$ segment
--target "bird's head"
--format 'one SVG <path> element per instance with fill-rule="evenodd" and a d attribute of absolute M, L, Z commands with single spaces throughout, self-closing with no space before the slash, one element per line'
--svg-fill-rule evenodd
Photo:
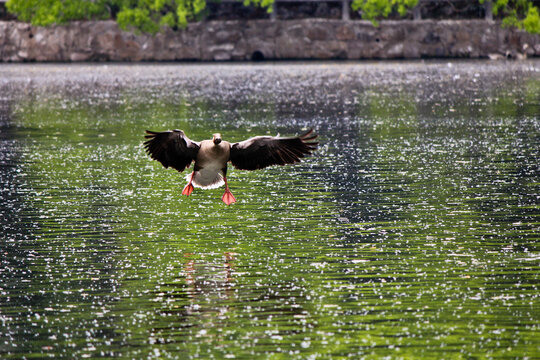
<path fill-rule="evenodd" d="M 214 134 L 213 135 L 213 141 L 215 145 L 216 145 L 220 144 L 222 140 L 221 135 L 222 134 L 216 133 Z"/>

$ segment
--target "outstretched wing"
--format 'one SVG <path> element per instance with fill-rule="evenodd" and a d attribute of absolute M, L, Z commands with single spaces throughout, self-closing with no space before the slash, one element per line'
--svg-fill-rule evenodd
<path fill-rule="evenodd" d="M 177 130 L 161 132 L 155 132 L 146 130 L 147 135 L 144 136 L 149 140 L 144 142 L 144 147 L 151 158 L 160 162 L 166 168 L 171 167 L 181 172 L 194 161 L 200 148 L 200 144 L 189 139 L 182 130 Z"/>
<path fill-rule="evenodd" d="M 313 141 L 318 137 L 311 129 L 300 136 L 292 137 L 285 137 L 257 136 L 244 141 L 232 144 L 230 154 L 230 161 L 237 169 L 246 170 L 255 170 L 264 168 L 273 165 L 279 165 L 292 164 L 300 161 L 304 156 L 309 155 L 317 148 L 318 142 Z"/>

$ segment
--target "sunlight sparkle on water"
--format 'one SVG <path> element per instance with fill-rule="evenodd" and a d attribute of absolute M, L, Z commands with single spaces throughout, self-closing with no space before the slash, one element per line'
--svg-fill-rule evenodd
<path fill-rule="evenodd" d="M 73 358 L 109 357 L 130 358 L 405 358 L 535 358 L 540 356 L 539 242 L 540 158 L 540 63 L 530 62 L 434 62 L 235 65 L 231 64 L 93 65 L 4 65 L 1 69 L 0 127 L 0 196 L 2 233 L 0 243 L 0 358 L 12 359 L 36 357 Z M 202 140 L 218 130 L 232 143 L 256 135 L 294 135 L 312 126 L 319 134 L 320 150 L 300 164 L 251 172 L 229 169 L 228 180 L 238 202 L 228 207 L 221 202 L 222 188 L 181 197 L 184 176 L 149 159 L 141 146 L 144 130 L 184 129 L 191 139 Z"/>

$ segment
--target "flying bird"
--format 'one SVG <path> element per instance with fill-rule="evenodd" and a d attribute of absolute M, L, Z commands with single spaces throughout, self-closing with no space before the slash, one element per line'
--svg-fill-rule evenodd
<path fill-rule="evenodd" d="M 195 187 L 206 189 L 217 188 L 225 184 L 225 191 L 222 197 L 222 201 L 229 205 L 237 201 L 227 185 L 227 165 L 229 161 L 236 168 L 242 170 L 256 170 L 265 168 L 272 165 L 284 165 L 300 162 L 300 159 L 316 150 L 318 144 L 315 140 L 317 136 L 311 129 L 301 135 L 292 137 L 268 136 L 256 136 L 240 142 L 232 143 L 223 140 L 220 133 L 213 134 L 212 140 L 203 140 L 199 142 L 190 140 L 182 130 L 177 130 L 158 132 L 146 130 L 144 146 L 151 158 L 158 161 L 166 168 L 171 167 L 181 172 L 190 166 L 193 161 L 195 162 L 192 173 L 186 176 L 187 184 L 182 191 L 182 195 L 190 196 Z"/>

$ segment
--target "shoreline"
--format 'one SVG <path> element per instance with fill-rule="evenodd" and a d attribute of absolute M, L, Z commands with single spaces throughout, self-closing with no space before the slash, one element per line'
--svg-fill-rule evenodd
<path fill-rule="evenodd" d="M 0 21 L 0 62 L 175 62 L 180 61 L 205 62 L 324 60 L 475 59 L 480 58 L 503 59 L 521 59 L 540 56 L 540 35 L 533 35 L 517 29 L 503 28 L 500 23 L 481 20 L 419 20 L 381 21 L 379 27 L 374 27 L 369 21 L 357 20 L 302 19 L 298 20 L 249 20 L 213 21 L 193 23 L 180 31 L 165 30 L 155 35 L 136 34 L 120 30 L 115 21 L 80 21 L 61 26 L 35 27 L 28 24 L 14 21 Z"/>

